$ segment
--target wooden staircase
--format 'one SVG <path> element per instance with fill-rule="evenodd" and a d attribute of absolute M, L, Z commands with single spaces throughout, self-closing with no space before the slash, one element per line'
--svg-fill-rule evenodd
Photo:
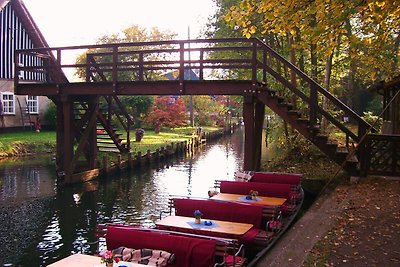
<path fill-rule="evenodd" d="M 282 118 L 301 134 L 315 145 L 331 159 L 340 165 L 345 161 L 344 169 L 350 174 L 354 175 L 358 175 L 358 160 L 355 156 L 347 158 L 349 155 L 349 148 L 345 146 L 341 146 L 335 141 L 330 140 L 328 136 L 319 133 L 319 127 L 311 127 L 309 119 L 302 115 L 301 111 L 293 110 L 292 103 L 286 102 L 284 98 L 277 95 L 275 91 L 266 89 L 266 85 L 260 84 L 260 92 L 257 96 L 258 100 L 265 104 L 267 106 L 274 112 Z"/>
<path fill-rule="evenodd" d="M 21 104 L 19 99 L 20 98 L 16 97 L 20 111 L 21 117 L 21 124 L 24 130 L 27 128 L 30 130 L 33 130 L 34 128 L 35 123 L 34 122 L 32 119 L 26 99 L 25 99 L 24 103 L 25 101 L 24 105 Z"/>
<path fill-rule="evenodd" d="M 123 139 L 122 135 L 112 123 L 111 120 L 112 115 L 108 116 L 108 114 L 100 110 L 97 114 L 96 135 L 96 139 L 98 151 L 108 152 L 123 153 L 129 152 L 130 147 L 130 143 L 129 139 Z M 87 111 L 88 107 L 86 102 L 74 102 L 74 115 L 75 121 L 83 120 L 81 119 Z M 86 127 L 82 126 L 76 128 L 80 129 L 82 133 Z M 79 135 L 78 133 L 77 141 L 79 142 Z M 127 134 L 127 138 L 131 138 L 129 134 Z M 125 127 L 128 129 L 131 127 Z"/>

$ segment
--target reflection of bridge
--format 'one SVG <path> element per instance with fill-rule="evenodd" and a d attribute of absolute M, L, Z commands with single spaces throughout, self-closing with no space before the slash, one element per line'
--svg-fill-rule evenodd
<path fill-rule="evenodd" d="M 243 113 L 245 125 L 245 147 L 244 170 L 259 170 L 260 164 L 261 138 L 265 106 L 270 108 L 322 151 L 346 170 L 352 174 L 356 173 L 362 152 L 350 157 L 350 143 L 358 144 L 370 126 L 353 111 L 310 78 L 258 39 L 215 39 L 208 40 L 172 41 L 133 43 L 22 50 L 17 51 L 16 78 L 15 82 L 17 94 L 46 95 L 57 104 L 57 158 L 58 170 L 66 172 L 66 182 L 75 173 L 81 170 L 95 169 L 97 165 L 97 149 L 98 141 L 96 124 L 100 123 L 103 128 L 102 132 L 107 134 L 111 143 L 121 151 L 129 151 L 129 131 L 131 123 L 130 118 L 118 100 L 119 95 L 238 95 L 244 96 Z M 343 133 L 347 141 L 345 146 L 340 147 L 327 136 L 319 132 L 319 122 L 323 116 Z M 349 128 L 321 107 L 318 101 L 322 96 L 327 98 L 331 107 L 346 114 L 356 127 Z M 123 124 L 128 136 L 125 144 L 111 126 L 111 115 L 116 113 L 112 107 L 119 107 L 121 116 L 117 116 Z M 86 49 L 85 61 L 79 64 L 65 63 L 65 55 L 71 51 Z M 82 77 L 86 77 L 84 82 L 69 82 L 61 71 L 69 68 L 78 69 Z M 198 73 L 199 80 L 185 80 L 183 73 L 190 68 Z M 283 70 L 295 73 L 302 86 L 291 84 Z M 107 113 L 99 110 L 99 97 L 105 97 L 109 107 Z M 297 96 L 303 108 L 298 111 L 289 101 L 293 95 Z M 178 80 L 166 80 L 164 74 L 168 72 L 178 72 Z M 78 164 L 82 154 L 86 157 L 85 165 Z M 74 151 L 74 140 L 79 144 Z M 36 77 L 33 81 L 25 78 Z"/>

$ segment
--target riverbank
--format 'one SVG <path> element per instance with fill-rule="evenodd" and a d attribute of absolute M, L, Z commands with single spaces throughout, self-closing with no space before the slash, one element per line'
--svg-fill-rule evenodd
<path fill-rule="evenodd" d="M 23 132 L 18 132 L 2 133 L 0 141 L 0 158 L 23 156 L 33 154 L 56 153 L 56 131 L 44 131 L 38 132 L 28 131 Z M 153 151 L 164 146 L 172 144 L 170 143 L 187 141 L 194 137 L 197 137 L 196 132 L 197 127 L 181 127 L 183 128 L 167 129 L 163 129 L 163 131 L 157 134 L 152 131 L 146 130 L 143 138 L 139 143 L 134 140 L 131 140 L 131 151 L 135 153 L 139 152 L 143 154 L 147 153 L 148 150 Z M 220 130 L 220 128 L 214 127 L 203 127 L 203 132 L 214 132 Z M 135 136 L 133 130 L 130 136 Z"/>

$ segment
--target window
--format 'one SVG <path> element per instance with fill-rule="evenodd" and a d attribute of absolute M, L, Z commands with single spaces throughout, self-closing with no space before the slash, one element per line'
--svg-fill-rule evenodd
<path fill-rule="evenodd" d="M 10 92 L 2 92 L 1 94 L 1 98 L 3 106 L 3 114 L 15 114 L 15 107 L 14 94 Z"/>
<path fill-rule="evenodd" d="M 27 96 L 27 100 L 26 101 L 29 113 L 32 114 L 38 114 L 39 112 L 39 105 L 38 96 Z"/>

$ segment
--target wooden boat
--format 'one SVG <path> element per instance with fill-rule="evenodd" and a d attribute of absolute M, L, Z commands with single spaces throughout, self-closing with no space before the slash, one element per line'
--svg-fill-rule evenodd
<path fill-rule="evenodd" d="M 248 172 L 246 173 L 236 173 L 236 181 L 216 181 L 214 193 L 210 194 L 210 198 L 196 198 L 184 196 L 171 197 L 169 201 L 169 217 L 165 217 L 156 223 L 158 229 L 137 228 L 132 226 L 112 225 L 107 225 L 106 240 L 108 249 L 114 249 L 120 246 L 131 247 L 135 249 L 148 248 L 168 251 L 175 254 L 178 260 L 169 266 L 189 267 L 196 266 L 254 266 L 260 258 L 264 256 L 289 227 L 296 217 L 302 205 L 304 198 L 304 192 L 301 186 L 301 175 L 295 174 L 256 172 Z M 193 213 L 196 209 L 205 214 L 199 226 L 193 226 L 194 220 Z M 226 225 L 232 225 L 229 230 L 219 229 L 213 229 L 213 227 L 220 227 L 226 221 L 231 222 Z M 258 191 L 255 199 L 248 195 L 250 191 Z M 190 249 L 202 245 L 204 249 L 196 250 Z M 236 232 L 235 226 L 246 231 Z M 220 196 L 228 196 L 234 199 L 225 199 Z M 190 255 L 191 262 L 185 255 Z M 200 258 L 204 260 L 201 264 Z"/>
<path fill-rule="evenodd" d="M 282 223 L 278 229 L 274 229 L 274 234 L 266 246 L 260 249 L 256 254 L 249 262 L 247 266 L 254 266 L 274 245 L 279 239 L 288 229 L 292 224 L 298 215 L 304 201 L 304 191 L 301 186 L 302 174 L 271 172 L 235 172 L 235 181 L 246 181 L 249 183 L 265 183 L 270 185 L 275 184 L 282 184 L 289 185 L 290 191 L 290 197 L 287 203 L 281 206 L 282 215 L 281 219 Z"/>

